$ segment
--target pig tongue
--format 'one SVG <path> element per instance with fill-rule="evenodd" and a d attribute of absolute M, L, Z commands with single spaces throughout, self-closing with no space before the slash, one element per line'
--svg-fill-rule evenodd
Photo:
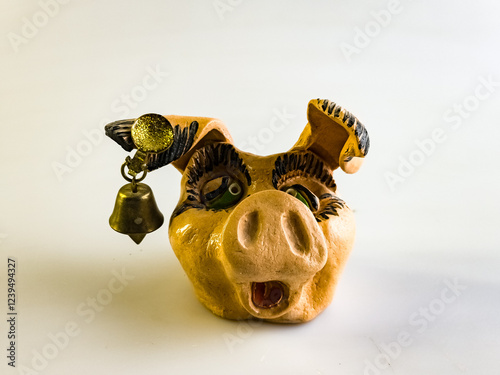
<path fill-rule="evenodd" d="M 278 304 L 282 299 L 284 294 L 284 290 L 282 284 L 276 281 L 269 281 L 267 282 L 256 282 L 252 283 L 252 300 L 255 306 L 262 308 L 270 308 Z"/>

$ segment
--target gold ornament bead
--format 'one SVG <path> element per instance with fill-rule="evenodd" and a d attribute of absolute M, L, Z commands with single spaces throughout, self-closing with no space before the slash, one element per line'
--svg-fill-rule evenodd
<path fill-rule="evenodd" d="M 166 150 L 173 144 L 173 130 L 171 125 L 165 117 L 157 114 L 145 114 L 136 119 L 132 127 L 131 132 L 132 140 L 139 150 L 146 153 L 158 153 Z"/>

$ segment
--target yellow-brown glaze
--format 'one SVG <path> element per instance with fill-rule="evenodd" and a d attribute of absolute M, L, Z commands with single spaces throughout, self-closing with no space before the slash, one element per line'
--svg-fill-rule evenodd
<path fill-rule="evenodd" d="M 340 275 L 354 243 L 355 224 L 353 214 L 346 204 L 336 215 L 325 220 L 316 223 L 313 213 L 301 202 L 282 191 L 276 190 L 271 181 L 270 175 L 278 155 L 262 157 L 239 151 L 239 155 L 247 166 L 252 180 L 251 185 L 247 187 L 246 196 L 237 206 L 215 212 L 202 209 L 190 209 L 171 219 L 169 235 L 173 249 L 193 285 L 199 300 L 212 312 L 222 317 L 232 319 L 263 318 L 274 322 L 291 323 L 303 322 L 313 319 L 330 304 Z M 248 295 L 250 282 L 277 280 L 289 285 L 290 291 L 290 305 L 284 312 L 280 311 L 275 314 L 268 314 L 269 310 L 256 311 L 249 306 Z M 294 262 L 295 255 L 289 247 L 290 241 L 283 240 L 286 236 L 286 229 L 278 218 L 289 212 L 300 213 L 302 230 L 310 237 L 314 235 L 315 239 L 308 242 L 312 247 L 309 251 L 323 258 L 318 261 Z M 268 224 L 265 233 L 259 228 L 257 247 L 245 246 L 245 241 L 234 222 L 234 213 L 239 211 L 248 212 L 258 212 L 264 225 Z M 186 200 L 187 194 L 184 188 L 179 205 Z M 180 186 L 185 186 L 187 177 L 185 173 Z M 323 188 L 333 194 L 333 190 Z"/>

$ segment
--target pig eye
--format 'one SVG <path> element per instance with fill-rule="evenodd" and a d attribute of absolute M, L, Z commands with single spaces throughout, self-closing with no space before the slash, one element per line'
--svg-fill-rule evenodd
<path fill-rule="evenodd" d="M 243 194 L 243 190 L 239 181 L 228 176 L 221 176 L 223 177 L 218 177 L 206 182 L 201 191 L 202 199 L 207 208 L 216 210 L 230 207 L 236 204 L 241 198 Z"/>
<path fill-rule="evenodd" d="M 308 207 L 312 211 L 318 211 L 319 201 L 315 194 L 313 194 L 310 190 L 299 184 L 296 184 L 289 187 L 283 189 L 286 193 L 291 195 L 298 199 Z"/>

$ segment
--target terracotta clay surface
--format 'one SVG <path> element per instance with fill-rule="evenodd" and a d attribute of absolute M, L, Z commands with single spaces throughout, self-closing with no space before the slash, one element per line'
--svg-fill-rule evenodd
<path fill-rule="evenodd" d="M 310 321 L 330 304 L 338 281 L 354 242 L 355 224 L 352 211 L 338 195 L 332 172 L 339 167 L 346 173 L 356 173 L 369 147 L 369 139 L 365 128 L 354 116 L 333 102 L 316 99 L 310 101 L 308 107 L 308 122 L 298 141 L 288 152 L 269 156 L 258 156 L 236 149 L 225 126 L 217 119 L 176 116 L 164 116 L 174 127 L 174 147 L 180 143 L 180 151 L 171 151 L 168 156 L 159 155 L 149 160 L 150 170 L 171 163 L 182 173 L 181 194 L 178 204 L 170 219 L 169 234 L 172 248 L 193 285 L 198 299 L 212 312 L 224 318 L 237 319 L 259 318 L 275 322 L 294 323 Z"/>

